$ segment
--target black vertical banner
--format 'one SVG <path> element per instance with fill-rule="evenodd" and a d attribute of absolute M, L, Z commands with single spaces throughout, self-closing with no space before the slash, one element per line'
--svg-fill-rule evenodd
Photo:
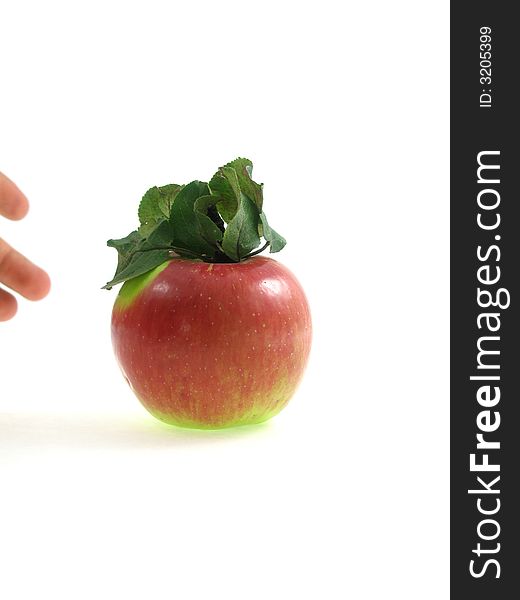
<path fill-rule="evenodd" d="M 515 2 L 476 1 L 451 3 L 451 598 L 498 600 L 520 597 L 520 548 L 519 544 L 520 478 L 520 211 L 519 93 L 520 33 L 514 13 L 518 7 Z"/>

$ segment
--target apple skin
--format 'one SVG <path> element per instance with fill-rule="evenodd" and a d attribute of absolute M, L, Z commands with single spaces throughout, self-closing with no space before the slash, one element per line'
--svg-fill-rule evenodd
<path fill-rule="evenodd" d="M 311 319 L 308 303 L 302 288 L 293 274 L 282 264 L 270 258 L 257 256 L 238 263 L 214 263 L 178 258 L 167 261 L 149 273 L 125 282 L 116 300 L 112 315 L 112 341 L 116 357 L 123 373 L 134 393 L 151 414 L 165 422 L 182 427 L 215 429 L 262 422 L 277 414 L 288 402 L 301 380 L 311 347 Z"/>

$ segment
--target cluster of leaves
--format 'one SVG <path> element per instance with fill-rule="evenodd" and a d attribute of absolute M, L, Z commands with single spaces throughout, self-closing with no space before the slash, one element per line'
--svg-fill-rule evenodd
<path fill-rule="evenodd" d="M 212 262 L 238 262 L 260 252 L 269 246 L 272 253 L 280 251 L 286 244 L 286 240 L 270 227 L 263 211 L 263 186 L 252 180 L 252 162 L 244 158 L 238 158 L 219 169 L 208 183 L 197 181 L 184 185 L 171 184 L 149 189 L 143 197 L 138 212 L 140 227 L 124 238 L 108 240 L 107 245 L 116 249 L 118 253 L 118 265 L 113 279 L 105 285 L 106 289 L 142 274 L 177 256 Z M 261 237 L 265 238 L 265 244 L 260 250 L 254 251 L 261 243 Z"/>

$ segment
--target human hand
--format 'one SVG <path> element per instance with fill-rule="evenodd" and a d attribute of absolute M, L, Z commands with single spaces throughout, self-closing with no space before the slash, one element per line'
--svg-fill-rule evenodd
<path fill-rule="evenodd" d="M 46 272 L 35 265 L 0 238 L 0 283 L 15 291 L 30 300 L 39 300 L 46 296 L 50 288 L 50 279 Z M 27 214 L 29 207 L 28 201 L 22 192 L 4 175 L 0 172 L 0 215 L 12 220 L 20 220 Z M 17 313 L 17 302 L 14 296 L 0 287 L 0 321 L 7 321 Z"/>

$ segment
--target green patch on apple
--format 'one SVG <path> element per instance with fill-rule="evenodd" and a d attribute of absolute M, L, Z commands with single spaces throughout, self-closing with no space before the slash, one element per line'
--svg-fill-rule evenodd
<path fill-rule="evenodd" d="M 169 265 L 168 261 L 164 261 L 158 266 L 147 272 L 126 281 L 122 287 L 117 297 L 116 302 L 117 307 L 121 308 L 129 306 L 142 290 L 143 290 Z"/>

